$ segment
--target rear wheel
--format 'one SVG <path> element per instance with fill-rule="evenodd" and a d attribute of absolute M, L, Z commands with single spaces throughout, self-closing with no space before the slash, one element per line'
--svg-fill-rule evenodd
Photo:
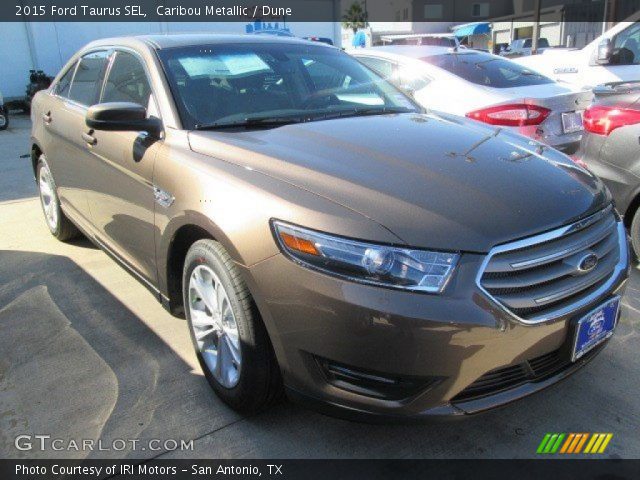
<path fill-rule="evenodd" d="M 50 231 L 58 240 L 65 241 L 69 240 L 77 236 L 79 232 L 73 223 L 65 216 L 60 207 L 59 199 L 57 193 L 56 185 L 44 155 L 39 157 L 36 173 L 40 199 L 43 212 L 45 217 L 46 223 Z"/>
<path fill-rule="evenodd" d="M 222 400 L 236 410 L 244 412 L 256 412 L 280 397 L 282 391 L 279 368 L 267 333 L 250 294 L 237 268 L 226 251 L 219 243 L 212 240 L 198 240 L 187 253 L 183 273 L 183 293 L 185 309 L 192 339 L 198 360 L 209 383 Z"/>

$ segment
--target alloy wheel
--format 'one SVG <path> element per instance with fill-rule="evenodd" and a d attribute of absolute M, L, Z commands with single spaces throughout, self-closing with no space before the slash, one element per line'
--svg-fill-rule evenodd
<path fill-rule="evenodd" d="M 211 268 L 205 265 L 199 265 L 192 272 L 189 280 L 188 301 L 192 333 L 194 337 L 199 351 L 202 356 L 207 367 L 218 383 L 226 388 L 233 388 L 239 381 L 242 362 L 238 329 L 236 321 L 228 295 L 218 277 Z"/>
<path fill-rule="evenodd" d="M 43 164 L 40 169 L 39 182 L 39 189 L 42 206 L 45 216 L 48 225 L 52 231 L 55 231 L 58 225 L 58 203 L 55 191 L 55 184 L 47 165 Z"/>

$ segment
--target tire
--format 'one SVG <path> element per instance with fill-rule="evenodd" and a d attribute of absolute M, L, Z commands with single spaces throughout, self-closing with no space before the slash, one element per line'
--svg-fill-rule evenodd
<path fill-rule="evenodd" d="M 278 364 L 268 334 L 249 291 L 237 268 L 224 248 L 216 241 L 206 239 L 195 242 L 187 253 L 183 270 L 183 297 L 189 329 L 198 360 L 206 378 L 213 389 L 224 402 L 235 410 L 244 413 L 253 413 L 261 410 L 282 398 L 283 388 Z M 214 333 L 206 333 L 212 329 L 217 329 Z M 213 318 L 222 318 L 217 323 Z M 209 315 L 213 311 L 222 313 Z M 207 322 L 216 322 L 208 326 Z"/>
<path fill-rule="evenodd" d="M 8 109 L 5 107 L 0 107 L 0 131 L 5 130 L 8 128 L 9 124 L 9 116 Z"/>
<path fill-rule="evenodd" d="M 630 233 L 631 241 L 636 260 L 640 260 L 640 208 L 638 208 L 635 213 L 631 223 L 630 229 Z"/>
<path fill-rule="evenodd" d="M 61 209 L 56 186 L 45 156 L 41 155 L 38 161 L 36 172 L 37 183 L 39 192 L 41 206 L 45 217 L 45 221 L 52 235 L 61 241 L 67 241 L 79 236 L 79 231 L 75 226 L 65 215 Z"/>

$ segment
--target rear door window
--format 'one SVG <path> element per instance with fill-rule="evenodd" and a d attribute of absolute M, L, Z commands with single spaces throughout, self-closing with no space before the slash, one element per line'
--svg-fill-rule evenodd
<path fill-rule="evenodd" d="M 528 69 L 521 65 L 504 58 L 480 52 L 471 53 L 455 53 L 425 57 L 422 60 L 474 84 L 495 88 L 508 88 L 538 85 L 553 83 L 551 79 Z"/>
<path fill-rule="evenodd" d="M 90 53 L 82 57 L 75 73 L 70 89 L 69 98 L 74 101 L 82 105 L 87 106 L 93 105 L 97 101 L 105 67 L 108 56 L 108 51 L 99 51 Z"/>

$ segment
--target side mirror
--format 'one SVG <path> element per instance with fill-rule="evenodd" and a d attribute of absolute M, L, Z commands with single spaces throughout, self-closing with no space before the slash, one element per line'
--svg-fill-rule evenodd
<path fill-rule="evenodd" d="M 610 39 L 605 39 L 600 42 L 597 49 L 596 60 L 597 65 L 604 65 L 609 64 L 611 59 L 612 53 L 612 43 Z"/>
<path fill-rule="evenodd" d="M 110 131 L 145 131 L 153 136 L 158 137 L 162 130 L 162 125 L 160 120 L 156 118 L 147 118 L 147 113 L 145 108 L 138 104 L 129 102 L 112 102 L 93 105 L 87 110 L 85 122 L 88 127 L 95 130 Z"/>

